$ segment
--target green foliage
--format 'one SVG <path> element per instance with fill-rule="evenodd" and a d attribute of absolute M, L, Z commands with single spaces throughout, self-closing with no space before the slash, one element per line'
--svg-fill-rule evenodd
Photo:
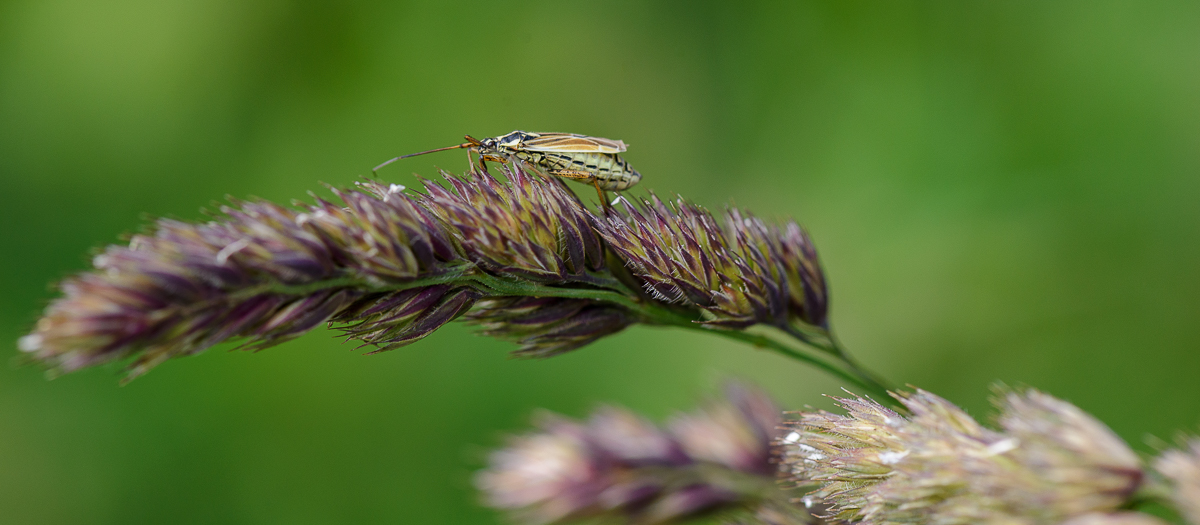
<path fill-rule="evenodd" d="M 838 332 L 860 360 L 898 382 L 918 384 L 977 414 L 988 405 L 981 386 L 996 380 L 1035 385 L 1091 412 L 1136 447 L 1146 433 L 1166 437 L 1197 424 L 1200 290 L 1198 83 L 1193 56 L 1200 33 L 1199 8 L 1182 2 L 942 3 L 867 5 L 839 2 L 752 6 L 725 2 L 649 3 L 361 3 L 351 7 L 262 2 L 17 2 L 0 4 L 0 319 L 0 341 L 15 341 L 54 293 L 44 284 L 89 266 L 79 255 L 142 223 L 140 213 L 200 220 L 198 208 L 227 194 L 286 201 L 324 181 L 344 187 L 391 156 L 450 144 L 463 134 L 492 135 L 518 129 L 576 132 L 625 140 L 631 147 L 625 156 L 645 177 L 635 192 L 681 193 L 712 209 L 732 200 L 764 216 L 794 216 L 808 228 L 823 255 Z M 330 333 L 319 333 L 254 356 L 214 352 L 166 366 L 123 389 L 113 386 L 120 370 L 91 370 L 46 383 L 33 367 L 0 370 L 0 506 L 14 523 L 491 523 L 501 518 L 478 506 L 468 478 L 503 431 L 521 429 L 534 406 L 578 416 L 607 400 L 658 416 L 684 406 L 716 378 L 731 372 L 763 382 L 786 407 L 798 408 L 841 385 L 818 372 L 771 354 L 729 350 L 741 344 L 682 332 L 635 327 L 576 353 L 537 363 L 505 360 L 515 345 L 472 336 L 464 326 L 449 326 L 412 348 L 372 357 L 338 353 Z M 447 153 L 401 162 L 382 173 L 387 181 L 413 186 L 410 171 L 433 176 L 433 163 L 461 172 L 464 157 Z"/>

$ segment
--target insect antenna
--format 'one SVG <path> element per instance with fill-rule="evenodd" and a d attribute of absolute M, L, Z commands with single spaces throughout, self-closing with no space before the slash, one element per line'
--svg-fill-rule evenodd
<path fill-rule="evenodd" d="M 454 149 L 469 148 L 479 145 L 479 142 L 468 136 L 469 142 L 453 146 L 434 149 L 416 153 L 399 156 L 391 159 L 377 166 L 372 170 L 373 174 L 382 168 L 394 162 L 405 158 L 422 155 L 430 153 Z"/>

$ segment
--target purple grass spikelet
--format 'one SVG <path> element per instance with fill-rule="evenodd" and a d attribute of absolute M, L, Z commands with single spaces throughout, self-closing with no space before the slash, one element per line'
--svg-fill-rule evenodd
<path fill-rule="evenodd" d="M 581 347 L 601 338 L 620 331 L 634 323 L 636 319 L 622 308 L 582 299 L 572 299 L 549 297 L 503 297 L 481 300 L 466 317 L 467 321 L 480 327 L 480 333 L 518 343 L 520 347 L 514 354 L 520 357 L 549 357 Z"/>
<path fill-rule="evenodd" d="M 286 341 L 336 317 L 350 323 L 354 319 L 340 314 L 349 306 L 376 299 L 375 287 L 420 288 L 420 280 L 447 274 L 461 256 L 439 224 L 409 197 L 370 182 L 360 191 L 335 191 L 346 206 L 338 206 L 323 200 L 299 210 L 264 202 L 235 202 L 220 209 L 222 215 L 207 223 L 195 224 L 166 219 L 158 221 L 152 233 L 135 235 L 127 246 L 111 246 L 94 259 L 95 271 L 69 278 L 60 286 L 65 296 L 52 302 L 32 334 L 22 340 L 21 349 L 62 372 L 126 357 L 137 357 L 129 372 L 132 378 L 168 358 L 197 353 L 224 340 L 241 339 L 247 348 L 260 349 Z M 356 333 L 369 343 L 375 342 L 370 331 Z"/>
<path fill-rule="evenodd" d="M 372 283 L 384 284 L 437 275 L 447 270 L 447 264 L 461 259 L 460 250 L 435 216 L 403 192 L 403 187 L 394 184 L 386 187 L 374 180 L 355 184 L 361 191 L 347 191 L 329 188 L 345 205 L 339 206 L 314 196 L 318 203 L 296 217 L 297 224 L 310 225 L 326 245 L 339 248 L 334 252 L 336 265 Z"/>
<path fill-rule="evenodd" d="M 671 433 L 690 457 L 722 465 L 738 471 L 753 472 L 772 477 L 778 469 L 772 443 L 780 436 L 781 410 L 768 396 L 740 384 L 734 383 L 726 386 L 724 398 L 711 401 L 692 413 L 682 414 L 668 422 Z"/>
<path fill-rule="evenodd" d="M 717 513 L 732 513 L 745 517 L 774 504 L 794 520 L 779 523 L 810 523 L 811 516 L 787 504 L 787 495 L 776 485 L 777 465 L 769 461 L 771 440 L 781 415 L 763 393 L 743 386 L 730 385 L 725 399 L 714 401 L 698 411 L 677 417 L 667 431 L 627 410 L 609 407 L 598 410 L 584 423 L 558 416 L 542 415 L 536 421 L 537 431 L 510 439 L 509 446 L 492 454 L 489 467 L 475 478 L 489 505 L 508 511 L 525 523 L 542 524 L 606 518 L 639 523 L 662 523 Z"/>
<path fill-rule="evenodd" d="M 738 329 L 761 323 L 785 328 L 793 319 L 824 328 L 827 302 L 824 279 L 811 244 L 799 228 L 790 223 L 782 229 L 732 208 L 721 223 L 708 211 L 680 199 L 669 205 L 654 196 L 638 207 L 624 202 L 623 211 L 610 214 L 598 221 L 598 228 L 605 241 L 618 253 L 649 293 L 660 300 L 693 305 L 707 312 L 706 324 Z"/>
<path fill-rule="evenodd" d="M 828 328 L 829 294 L 824 272 L 820 265 L 815 246 L 809 236 L 799 224 L 789 219 L 777 229 L 769 230 L 768 240 L 778 242 L 778 254 L 785 268 L 792 314 L 807 324 Z"/>
<path fill-rule="evenodd" d="M 377 348 L 376 352 L 389 350 L 410 344 L 427 336 L 437 329 L 466 312 L 481 295 L 470 287 L 459 287 L 443 284 L 402 290 L 395 292 L 364 295 L 332 317 L 330 321 L 349 338 L 358 340 Z"/>
<path fill-rule="evenodd" d="M 448 225 L 463 247 L 469 259 L 486 269 L 539 281 L 556 283 L 577 280 L 591 271 L 603 269 L 604 261 L 600 240 L 589 224 L 589 214 L 575 196 L 557 183 L 530 174 L 517 167 L 504 170 L 510 183 L 503 183 L 484 173 L 470 172 L 459 178 L 443 172 L 443 177 L 451 184 L 450 189 L 428 182 L 424 186 L 428 193 L 421 202 Z"/>

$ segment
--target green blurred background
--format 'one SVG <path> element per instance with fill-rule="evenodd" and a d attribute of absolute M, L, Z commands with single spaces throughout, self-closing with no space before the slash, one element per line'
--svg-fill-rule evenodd
<path fill-rule="evenodd" d="M 1034 385 L 1090 410 L 1143 451 L 1149 435 L 1168 439 L 1200 422 L 1200 9 L 1196 2 L 586 2 L 493 2 L 107 1 L 23 0 L 0 4 L 0 341 L 16 341 L 55 293 L 47 284 L 88 267 L 90 251 L 141 225 L 147 215 L 201 219 L 199 209 L 226 194 L 288 201 L 325 182 L 346 186 L 391 156 L 519 129 L 575 132 L 620 139 L 632 144 L 626 158 L 646 176 L 634 194 L 678 192 L 716 210 L 731 200 L 764 216 L 794 216 L 812 230 L 832 283 L 834 324 L 851 350 L 896 382 L 922 385 L 983 416 L 992 381 Z M 842 385 L 809 368 L 717 338 L 640 326 L 566 356 L 539 362 L 508 360 L 511 345 L 479 337 L 456 323 L 411 348 L 362 357 L 324 331 L 258 354 L 214 351 L 169 363 L 122 388 L 117 367 L 89 370 L 49 382 L 33 366 L 0 369 L 0 523 L 492 523 L 504 520 L 478 505 L 469 477 L 505 433 L 521 429 L 536 406 L 580 416 L 600 402 L 616 402 L 664 418 L 731 375 L 758 381 L 788 407 L 819 406 Z M 411 184 L 413 170 L 432 175 L 434 164 L 461 170 L 461 153 L 408 160 L 382 174 L 388 181 Z"/>

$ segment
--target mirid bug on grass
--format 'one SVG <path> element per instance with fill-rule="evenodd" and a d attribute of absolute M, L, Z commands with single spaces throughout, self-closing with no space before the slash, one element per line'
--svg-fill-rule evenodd
<path fill-rule="evenodd" d="M 604 190 L 621 191 L 636 185 L 642 176 L 617 154 L 625 151 L 627 147 L 623 141 L 565 133 L 540 133 L 520 131 L 514 131 L 503 136 L 479 140 L 467 135 L 465 143 L 397 157 L 389 160 L 374 168 L 374 172 L 393 162 L 405 158 L 453 149 L 467 149 L 469 161 L 471 151 L 479 153 L 479 166 L 486 172 L 486 161 L 505 163 L 514 158 L 543 170 L 549 175 L 574 180 L 594 186 L 603 205 L 609 206 Z"/>

